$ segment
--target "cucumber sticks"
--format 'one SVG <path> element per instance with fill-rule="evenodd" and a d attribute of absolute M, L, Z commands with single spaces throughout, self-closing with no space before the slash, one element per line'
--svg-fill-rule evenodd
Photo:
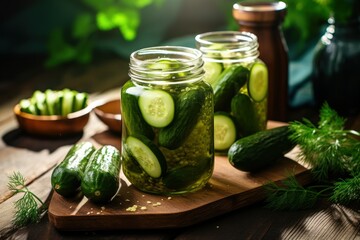
<path fill-rule="evenodd" d="M 88 106 L 88 93 L 71 90 L 66 88 L 62 90 L 54 90 L 48 89 L 43 92 L 39 90 L 35 91 L 30 98 L 26 99 L 22 99 L 19 103 L 21 112 L 24 112 L 35 115 L 60 115 L 65 116 L 73 112 L 78 111 Z"/>

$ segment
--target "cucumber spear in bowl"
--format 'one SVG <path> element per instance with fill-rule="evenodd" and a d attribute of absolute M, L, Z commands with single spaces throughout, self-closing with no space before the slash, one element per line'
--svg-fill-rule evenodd
<path fill-rule="evenodd" d="M 19 102 L 20 110 L 27 113 L 35 115 L 56 115 L 65 116 L 70 113 L 75 112 L 87 107 L 88 103 L 88 93 L 83 92 L 79 92 L 75 90 L 71 90 L 66 88 L 62 90 L 54 90 L 48 89 L 43 92 L 39 90 L 37 90 L 33 93 L 31 97 L 27 99 L 23 99 Z"/>

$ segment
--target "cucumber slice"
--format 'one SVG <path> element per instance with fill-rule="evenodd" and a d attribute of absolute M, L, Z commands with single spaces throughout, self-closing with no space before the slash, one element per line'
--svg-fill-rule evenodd
<path fill-rule="evenodd" d="M 250 96 L 254 101 L 259 102 L 263 100 L 267 95 L 268 89 L 268 72 L 267 68 L 264 63 L 256 62 L 252 67 L 250 71 L 250 75 L 248 83 L 248 91 Z"/>
<path fill-rule="evenodd" d="M 229 149 L 232 144 L 236 141 L 237 135 L 237 131 L 235 123 L 231 116 L 228 113 L 224 112 L 218 112 L 214 114 L 214 149 L 220 151 Z"/>
<path fill-rule="evenodd" d="M 210 62 L 205 62 L 203 68 L 205 72 L 204 79 L 204 81 L 208 82 L 209 84 L 213 85 L 219 77 L 223 69 L 222 65 L 220 63 Z"/>
<path fill-rule="evenodd" d="M 126 139 L 125 146 L 140 165 L 145 172 L 152 178 L 158 178 L 165 174 L 166 170 L 166 161 L 164 156 L 157 146 L 150 140 L 143 136 L 130 136 Z"/>
<path fill-rule="evenodd" d="M 42 92 L 38 90 L 36 90 L 33 94 L 32 98 L 36 108 L 38 114 L 41 115 L 48 115 L 48 111 L 47 106 L 45 102 L 45 94 Z"/>
<path fill-rule="evenodd" d="M 47 107 L 49 115 L 57 115 L 58 113 L 58 111 L 56 111 L 56 107 L 55 107 L 58 96 L 57 92 L 49 89 L 45 91 L 45 100 Z"/>
<path fill-rule="evenodd" d="M 72 112 L 73 108 L 74 96 L 75 96 L 74 92 L 68 89 L 64 89 L 63 91 L 62 89 L 63 94 L 62 109 L 62 115 L 65 116 Z"/>
<path fill-rule="evenodd" d="M 64 96 L 63 91 L 56 91 L 56 93 L 57 97 L 55 102 L 54 105 L 54 111 L 55 115 L 62 115 L 62 110 L 63 96 L 63 94 Z"/>
<path fill-rule="evenodd" d="M 176 60 L 172 59 L 161 59 L 154 62 L 152 63 L 148 66 L 150 69 L 163 71 L 166 70 L 177 68 L 180 66 L 180 62 Z"/>
<path fill-rule="evenodd" d="M 75 96 L 74 102 L 74 106 L 73 111 L 78 111 L 86 107 L 87 105 L 88 94 L 86 93 L 77 93 Z"/>
<path fill-rule="evenodd" d="M 139 107 L 143 117 L 146 122 L 151 126 L 160 128 L 165 127 L 171 123 L 174 117 L 175 108 L 174 101 L 171 95 L 165 91 L 159 90 L 146 90 L 142 92 L 139 98 Z"/>
<path fill-rule="evenodd" d="M 31 99 L 23 99 L 19 102 L 20 110 L 23 112 L 35 115 L 37 114 L 35 106 L 30 100 Z"/>

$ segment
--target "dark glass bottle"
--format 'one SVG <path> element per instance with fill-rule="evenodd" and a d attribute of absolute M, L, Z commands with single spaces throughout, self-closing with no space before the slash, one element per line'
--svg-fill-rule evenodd
<path fill-rule="evenodd" d="M 360 112 L 360 76 L 359 72 L 360 64 L 360 17 L 355 17 L 345 22 L 337 23 L 333 17 L 328 20 L 329 25 L 326 30 L 326 32 L 322 37 L 319 42 L 316 49 L 313 64 L 313 87 L 316 104 L 320 107 L 325 101 L 340 114 L 346 116 L 354 116 Z"/>

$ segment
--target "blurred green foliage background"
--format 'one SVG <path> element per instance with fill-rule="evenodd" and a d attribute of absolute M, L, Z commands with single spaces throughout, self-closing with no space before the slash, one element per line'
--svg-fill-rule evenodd
<path fill-rule="evenodd" d="M 195 48 L 194 38 L 196 34 L 210 31 L 225 30 L 237 30 L 238 26 L 232 16 L 232 8 L 233 4 L 242 0 L 60 0 L 15 0 L 6 2 L 1 10 L 3 13 L 0 17 L 0 57 L 7 61 L 10 57 L 15 63 L 23 56 L 31 57 L 41 55 L 47 68 L 54 68 L 69 64 L 88 64 L 102 58 L 110 59 L 114 57 L 128 59 L 131 52 L 141 48 L 159 45 L 181 45 Z M 332 16 L 339 22 L 346 21 L 351 15 L 359 15 L 360 0 L 283 0 L 287 5 L 287 15 L 282 26 L 289 49 L 289 101 L 291 106 L 297 106 L 313 102 L 310 77 L 312 69 L 312 60 L 315 46 L 320 37 L 324 33 L 328 18 Z M 12 4 L 12 11 L 7 11 L 6 4 Z"/>

